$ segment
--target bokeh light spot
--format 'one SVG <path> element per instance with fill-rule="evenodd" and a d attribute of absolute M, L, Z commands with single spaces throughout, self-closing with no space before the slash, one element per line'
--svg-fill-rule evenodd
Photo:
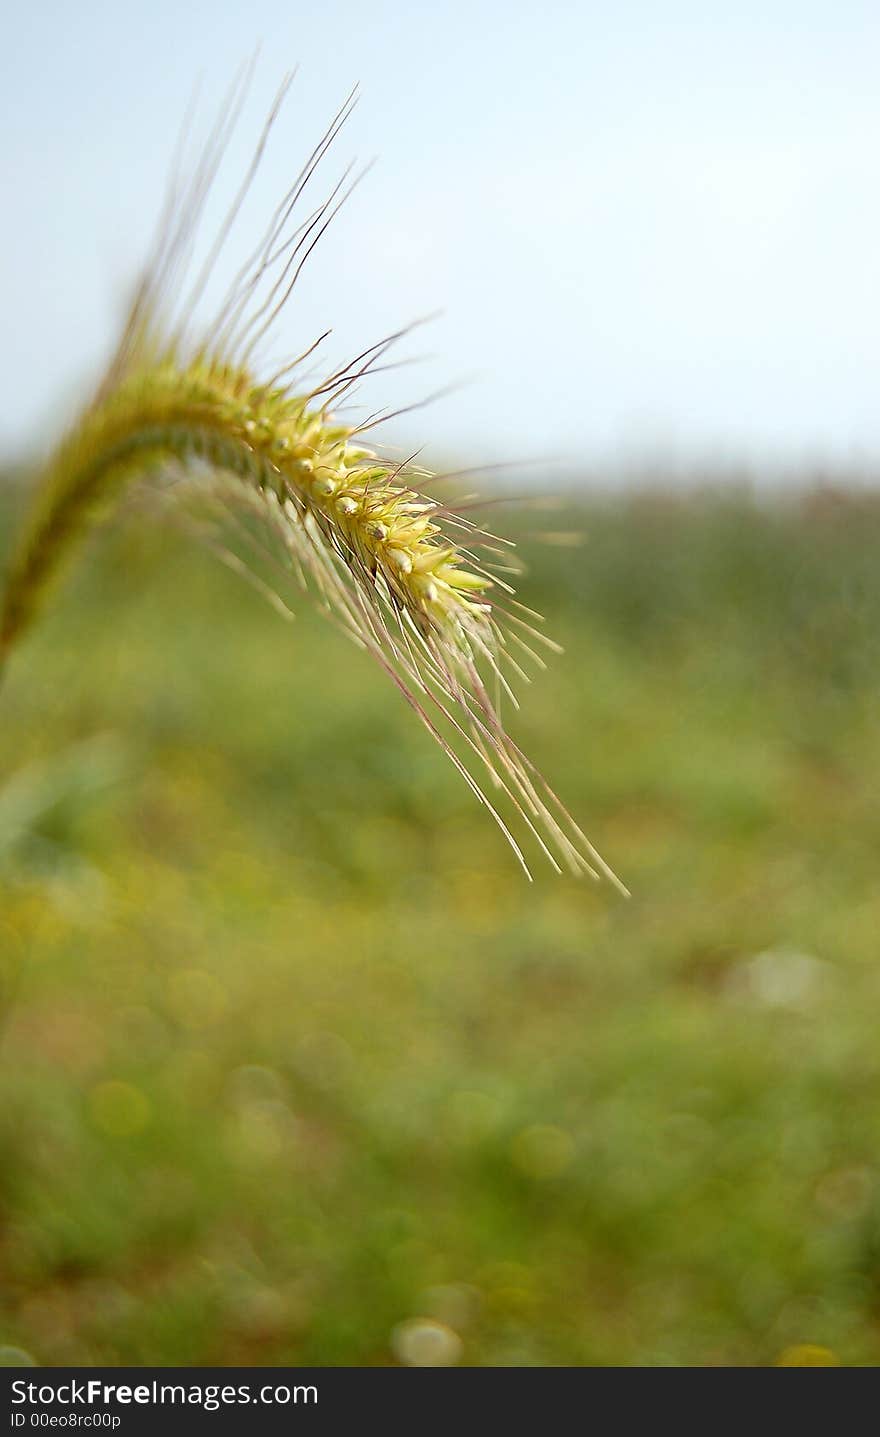
<path fill-rule="evenodd" d="M 204 970 L 186 969 L 172 974 L 168 986 L 168 1000 L 173 1016 L 182 1027 L 192 1030 L 199 1030 L 212 1026 L 224 1015 L 228 1007 L 228 996 L 225 989 L 214 975 Z"/>
<path fill-rule="evenodd" d="M 511 1154 L 514 1165 L 524 1175 L 537 1180 L 545 1180 L 559 1177 L 570 1165 L 574 1152 L 574 1145 L 570 1135 L 558 1127 L 546 1125 L 534 1125 L 524 1129 L 515 1136 L 511 1145 Z"/>
<path fill-rule="evenodd" d="M 442 1323 L 424 1318 L 415 1318 L 403 1322 L 393 1329 L 391 1340 L 392 1349 L 399 1362 L 406 1366 L 419 1367 L 446 1367 L 456 1365 L 460 1360 L 463 1349 L 461 1338 L 453 1330 Z"/>
<path fill-rule="evenodd" d="M 785 1348 L 780 1354 L 775 1363 L 776 1367 L 837 1367 L 841 1365 L 840 1358 L 830 1349 L 818 1345 L 808 1344 L 797 1344 Z"/>
<path fill-rule="evenodd" d="M 150 1121 L 151 1111 L 149 1100 L 140 1089 L 126 1082 L 112 1080 L 97 1084 L 91 1091 L 89 1099 L 89 1108 L 94 1125 L 103 1132 L 114 1137 L 130 1136 L 144 1129 Z"/>
<path fill-rule="evenodd" d="M 10 1368 L 15 1367 L 32 1367 L 38 1365 L 35 1359 L 26 1350 L 13 1346 L 0 1346 L 0 1367 Z"/>

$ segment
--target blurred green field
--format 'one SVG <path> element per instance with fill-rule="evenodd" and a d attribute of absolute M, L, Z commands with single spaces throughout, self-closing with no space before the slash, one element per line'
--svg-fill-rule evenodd
<path fill-rule="evenodd" d="M 545 612 L 567 652 L 526 696 L 517 732 L 635 896 L 543 872 L 528 887 L 499 835 L 378 671 L 301 600 L 292 629 L 214 559 L 154 524 L 132 519 L 99 538 L 16 658 L 0 696 L 0 971 L 0 1342 L 41 1364 L 592 1365 L 876 1364 L 880 1358 L 880 794 L 880 500 L 822 493 L 760 506 L 744 495 L 586 500 L 574 519 L 587 538 L 581 549 L 530 548 L 524 599 Z"/>

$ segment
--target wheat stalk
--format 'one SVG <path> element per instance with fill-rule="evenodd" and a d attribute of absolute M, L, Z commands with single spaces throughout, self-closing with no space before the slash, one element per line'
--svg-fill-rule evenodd
<path fill-rule="evenodd" d="M 115 353 L 93 397 L 48 462 L 8 574 L 0 615 L 0 666 L 26 630 L 53 578 L 80 533 L 134 482 L 176 474 L 216 504 L 258 517 L 292 571 L 318 594 L 349 635 L 378 661 L 504 833 L 528 875 L 521 847 L 478 776 L 509 799 L 554 867 L 606 877 L 625 890 L 503 727 L 500 702 L 527 660 L 542 664 L 536 646 L 555 647 L 495 570 L 501 540 L 481 529 L 464 506 L 459 509 L 424 495 L 431 476 L 409 464 L 393 464 L 364 443 L 364 435 L 386 416 L 348 425 L 337 408 L 359 380 L 373 372 L 401 334 L 390 335 L 305 390 L 295 380 L 310 350 L 266 380 L 254 371 L 254 353 L 276 321 L 312 249 L 352 189 L 340 181 L 327 200 L 297 225 L 293 219 L 308 183 L 354 106 L 350 95 L 278 208 L 254 253 L 238 273 L 218 314 L 193 338 L 195 309 L 257 168 L 291 76 L 281 86 L 248 172 L 201 272 L 187 294 L 182 284 L 200 215 L 243 99 L 248 77 L 243 77 L 190 178 L 172 184 L 152 258 L 138 289 Z"/>

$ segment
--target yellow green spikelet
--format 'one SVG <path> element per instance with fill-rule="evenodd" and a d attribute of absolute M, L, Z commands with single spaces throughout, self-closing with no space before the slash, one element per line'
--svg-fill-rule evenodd
<path fill-rule="evenodd" d="M 346 424 L 338 409 L 355 384 L 369 374 L 399 335 L 389 336 L 309 387 L 297 382 L 300 360 L 263 382 L 254 368 L 257 344 L 277 318 L 313 245 L 337 209 L 336 192 L 295 227 L 292 217 L 309 179 L 351 110 L 351 96 L 281 204 L 248 264 L 237 275 L 219 314 L 200 327 L 193 318 L 206 275 L 199 276 L 189 298 L 179 290 L 180 254 L 187 251 L 229 132 L 219 127 L 187 188 L 176 194 L 111 362 L 94 396 L 46 465 L 8 574 L 0 614 L 0 663 L 22 635 L 76 538 L 136 481 L 174 498 L 198 497 L 210 517 L 199 526 L 229 558 L 228 542 L 252 543 L 254 518 L 274 561 L 312 591 L 357 644 L 374 656 L 502 829 L 528 873 L 520 845 L 488 790 L 508 801 L 553 864 L 618 882 L 504 728 L 500 706 L 527 662 L 541 664 L 536 645 L 554 648 L 493 564 L 506 542 L 484 532 L 468 514 L 423 493 L 431 475 L 387 460 L 363 442 L 379 419 Z M 253 165 L 209 258 L 214 264 L 260 157 L 286 84 L 270 116 Z"/>

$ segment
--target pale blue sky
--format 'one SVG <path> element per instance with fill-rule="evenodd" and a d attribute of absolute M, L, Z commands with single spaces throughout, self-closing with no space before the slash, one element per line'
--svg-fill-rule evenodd
<path fill-rule="evenodd" d="M 37 0 L 8 17 L 0 74 L 4 116 L 2 262 L 6 342 L 0 352 L 0 452 L 32 450 L 47 442 L 109 341 L 125 289 L 148 242 L 181 118 L 200 72 L 207 118 L 242 59 L 262 39 L 258 76 L 219 191 L 228 200 L 247 162 L 263 113 L 284 70 L 298 61 L 301 72 L 278 128 L 240 240 L 244 249 L 354 81 L 363 97 L 325 172 L 327 186 L 353 155 L 379 161 L 311 262 L 278 336 L 292 353 L 333 324 L 329 358 L 341 358 L 416 315 L 441 308 L 442 318 L 410 342 L 410 352 L 433 351 L 430 364 L 377 377 L 367 400 L 397 405 L 465 375 L 468 387 L 396 424 L 391 439 L 468 459 L 560 457 L 600 468 L 655 451 L 687 461 L 866 463 L 880 457 L 880 11 L 876 3 L 665 3 L 661 0 L 414 4 L 376 0 L 108 3 Z"/>

